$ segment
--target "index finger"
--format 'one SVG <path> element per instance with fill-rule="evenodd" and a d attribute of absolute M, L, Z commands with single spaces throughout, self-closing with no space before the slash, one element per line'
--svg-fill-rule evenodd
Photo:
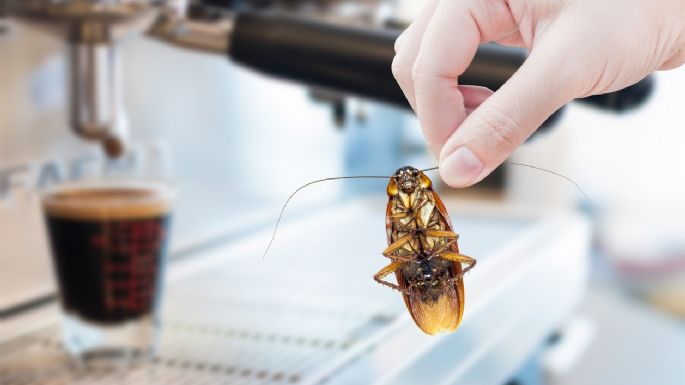
<path fill-rule="evenodd" d="M 416 100 L 416 111 L 429 146 L 440 148 L 465 119 L 464 99 L 458 87 L 458 77 L 465 72 L 474 57 L 479 44 L 512 34 L 517 28 L 507 4 L 504 0 L 493 1 L 471 0 L 442 0 L 438 6 L 424 34 L 419 52 L 412 71 Z"/>

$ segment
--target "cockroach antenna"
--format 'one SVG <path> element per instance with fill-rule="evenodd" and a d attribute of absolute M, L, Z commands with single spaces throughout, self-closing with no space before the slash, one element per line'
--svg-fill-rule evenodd
<path fill-rule="evenodd" d="M 273 243 L 282 218 L 285 210 L 287 206 L 293 197 L 300 191 L 309 186 L 320 183 L 330 181 L 348 179 L 387 179 L 392 176 L 377 176 L 348 176 L 330 177 L 311 181 L 297 188 L 287 199 L 283 205 L 275 225 L 271 238 L 263 255 L 261 259 L 265 259 Z"/>
<path fill-rule="evenodd" d="M 566 180 L 575 186 L 578 191 L 583 195 L 586 200 L 592 204 L 593 202 L 592 200 L 581 187 L 578 183 L 569 177 L 551 170 L 536 166 L 528 164 L 515 162 L 507 162 L 507 164 L 525 167 L 529 168 L 548 173 L 553 175 L 558 176 Z"/>
<path fill-rule="evenodd" d="M 575 186 L 577 190 L 581 193 L 588 202 L 593 203 L 591 199 L 576 181 L 569 177 L 557 172 L 537 166 L 529 164 L 516 162 L 509 162 L 511 161 L 505 163 L 507 164 L 517 166 L 530 168 L 536 170 L 548 173 L 562 178 L 566 180 Z M 420 171 L 424 172 L 431 171 L 440 169 L 438 167 L 428 168 Z"/>
<path fill-rule="evenodd" d="M 262 257 L 264 259 L 265 259 L 273 243 L 283 215 L 286 208 L 294 196 L 303 189 L 312 185 L 329 181 L 349 179 L 387 179 L 393 176 L 384 176 L 370 175 L 368 176 L 348 176 L 330 177 L 311 181 L 297 188 L 286 200 L 282 207 L 278 217 L 270 240 Z M 515 162 L 507 162 L 507 164 L 529 168 L 548 173 L 565 179 L 576 187 L 589 202 L 593 202 L 592 201 L 579 184 L 572 179 L 564 175 L 557 172 L 533 165 Z M 420 170 L 423 172 L 434 171 L 440 168 L 438 166 Z"/>

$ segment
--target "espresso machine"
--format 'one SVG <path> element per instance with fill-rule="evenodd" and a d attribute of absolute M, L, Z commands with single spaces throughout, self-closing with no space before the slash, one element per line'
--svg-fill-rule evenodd
<path fill-rule="evenodd" d="M 111 374 L 74 371 L 66 362 L 59 345 L 55 313 L 57 303 L 35 194 L 52 180 L 77 179 L 95 169 L 144 167 L 171 146 L 175 177 L 181 189 L 164 304 L 164 329 L 159 357 L 146 366 L 114 375 L 131 383 L 336 383 L 468 383 L 497 384 L 512 379 L 555 331 L 580 298 L 587 275 L 588 222 L 575 213 L 500 208 L 489 204 L 445 201 L 461 234 L 460 247 L 479 259 L 478 268 L 467 277 L 467 315 L 457 334 L 427 338 L 414 328 L 396 293 L 378 289 L 370 278 L 382 261 L 384 195 L 368 194 L 344 200 L 328 198 L 331 189 L 305 198 L 314 201 L 285 223 L 266 263 L 260 259 L 281 202 L 299 183 L 336 170 L 354 174 L 406 161 L 394 152 L 412 143 L 398 127 L 417 129 L 408 106 L 390 71 L 394 41 L 410 20 L 411 1 L 305 1 L 4 0 L 0 46 L 9 50 L 2 94 L 4 119 L 0 132 L 0 254 L 3 266 L 0 289 L 0 383 L 105 383 L 114 379 Z M 484 44 L 461 82 L 498 89 L 526 59 L 524 50 Z M 608 111 L 626 111 L 645 102 L 654 84 L 649 78 L 622 91 L 579 101 Z M 331 232 L 342 228 L 355 237 L 350 245 Z M 551 131 L 562 116 L 557 112 L 544 126 Z M 282 163 L 262 160 L 265 153 L 284 159 Z M 304 168 L 308 173 L 295 180 L 288 175 Z M 302 233 L 312 240 L 303 246 Z"/>
<path fill-rule="evenodd" d="M 389 70 L 394 54 L 393 44 L 401 31 L 401 21 L 389 19 L 364 26 L 364 2 L 360 3 L 356 22 L 362 26 L 337 25 L 333 22 L 293 16 L 293 8 L 309 2 L 288 1 L 280 12 L 272 9 L 264 11 L 248 2 L 232 1 L 152 1 L 148 0 L 120 1 L 71 0 L 65 1 L 35 0 L 29 1 L 9 0 L 6 7 L 11 16 L 36 24 L 67 42 L 69 81 L 69 122 L 74 132 L 82 138 L 100 141 L 109 154 L 120 154 L 128 131 L 120 93 L 121 81 L 118 66 L 119 42 L 125 35 L 143 32 L 156 39 L 183 48 L 226 56 L 237 63 L 266 74 L 314 86 L 357 95 L 407 108 L 408 104 Z M 459 80 L 464 84 L 482 85 L 496 91 L 525 60 L 525 51 L 493 45 L 485 45 L 479 49 L 471 66 Z M 618 110 L 628 109 L 641 103 L 649 92 L 652 83 L 647 80 L 613 94 L 591 97 L 585 101 L 600 107 Z M 327 1 L 316 4 L 313 14 L 334 7 L 337 2 Z"/>

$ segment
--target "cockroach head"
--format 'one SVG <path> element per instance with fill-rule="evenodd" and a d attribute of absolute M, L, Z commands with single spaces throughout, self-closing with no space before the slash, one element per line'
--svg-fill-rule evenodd
<path fill-rule="evenodd" d="M 421 171 L 413 167 L 409 166 L 404 167 L 400 168 L 393 174 L 393 178 L 394 178 L 397 185 L 400 190 L 406 193 L 411 193 L 419 186 L 421 177 Z"/>

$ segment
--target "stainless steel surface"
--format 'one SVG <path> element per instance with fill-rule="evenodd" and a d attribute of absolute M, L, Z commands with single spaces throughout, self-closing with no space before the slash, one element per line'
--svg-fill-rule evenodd
<path fill-rule="evenodd" d="M 115 138 L 125 143 L 127 137 L 126 122 L 123 106 L 118 97 L 119 73 L 116 65 L 117 43 L 124 35 L 147 30 L 150 36 L 173 45 L 200 51 L 223 54 L 227 52 L 233 23 L 230 15 L 214 20 L 194 20 L 186 17 L 187 0 L 110 0 L 106 1 L 90 0 L 5 0 L 9 15 L 32 23 L 69 42 L 70 104 L 70 124 L 79 137 L 101 141 L 108 148 L 106 141 Z M 376 13 L 387 14 L 387 3 L 384 8 L 377 0 L 358 3 L 335 1 L 317 4 L 327 11 L 326 15 L 350 22 L 359 18 L 365 19 Z M 303 9 L 310 13 L 317 7 L 307 1 Z M 327 9 L 335 3 L 334 9 Z"/>
<path fill-rule="evenodd" d="M 7 0 L 7 12 L 12 16 L 31 23 L 68 42 L 68 60 L 71 128 L 82 138 L 101 141 L 107 147 L 107 140 L 117 139 L 121 142 L 126 142 L 128 135 L 127 124 L 123 106 L 119 96 L 120 74 L 117 64 L 118 41 L 125 35 L 150 29 L 150 35 L 174 45 L 207 52 L 220 53 L 227 52 L 232 21 L 229 17 L 215 21 L 198 21 L 185 18 L 187 1 L 117 0 L 106 1 L 86 0 Z M 157 22 L 153 21 L 159 12 Z"/>
<path fill-rule="evenodd" d="M 184 17 L 174 10 L 169 9 L 160 14 L 158 18 L 148 31 L 149 36 L 170 44 L 180 47 L 203 52 L 227 55 L 229 46 L 229 37 L 233 27 L 233 21 L 230 17 L 223 18 L 213 21 L 195 21 Z"/>
<path fill-rule="evenodd" d="M 479 267 L 465 277 L 467 292 L 466 317 L 457 333 L 434 337 L 423 335 L 409 319 L 399 294 L 375 284 L 371 277 L 386 261 L 379 253 L 384 247 L 383 200 L 357 200 L 297 221 L 290 221 L 281 229 L 271 254 L 263 261 L 260 256 L 271 232 L 267 230 L 228 245 L 210 250 L 170 266 L 164 308 L 164 325 L 159 358 L 150 364 L 125 371 L 85 371 L 70 364 L 60 347 L 57 328 L 54 324 L 0 345 L 0 382 L 4 385 L 27 384 L 224 384 L 317 383 L 348 384 L 371 383 L 461 383 L 500 384 L 553 329 L 579 299 L 586 273 L 587 226 L 582 219 L 570 214 L 556 216 L 498 212 L 493 208 L 477 208 L 481 216 L 470 215 L 458 202 L 447 202 L 459 234 L 461 250 L 479 258 Z M 32 322 L 45 322 L 45 314 Z"/>
<path fill-rule="evenodd" d="M 44 0 L 9 0 L 8 5 L 9 13 L 13 16 L 32 23 L 69 42 L 70 114 L 70 122 L 74 131 L 83 138 L 103 141 L 113 138 L 120 138 L 125 142 L 126 132 L 126 123 L 119 95 L 119 74 L 116 57 L 118 40 L 125 35 L 140 30 L 149 24 L 156 8 L 154 2 L 149 0 L 123 0 L 113 1 L 73 0 L 56 1 Z"/>
<path fill-rule="evenodd" d="M 124 136 L 126 123 L 121 103 L 118 61 L 118 48 L 113 44 L 97 44 L 77 42 L 69 46 L 70 88 L 71 125 L 77 134 L 87 139 L 103 139 L 113 135 Z"/>
<path fill-rule="evenodd" d="M 127 24 L 134 23 L 143 16 L 148 15 L 156 8 L 155 1 L 149 0 L 112 0 L 108 1 L 86 0 L 6 0 L 10 14 L 32 22 L 43 23 L 49 28 L 63 28 L 67 31 L 74 30 L 87 24 L 99 24 L 111 33 L 118 31 L 119 26 L 125 28 Z"/>

